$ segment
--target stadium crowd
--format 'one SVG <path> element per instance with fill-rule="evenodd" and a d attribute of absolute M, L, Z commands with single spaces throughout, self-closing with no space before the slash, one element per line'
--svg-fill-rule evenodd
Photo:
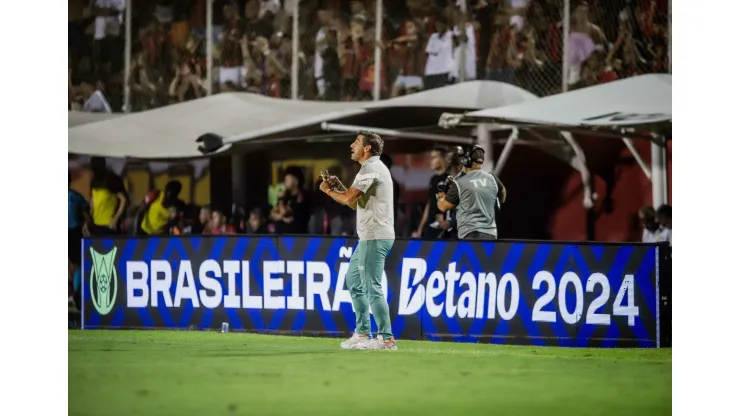
<path fill-rule="evenodd" d="M 446 85 L 461 80 L 460 67 L 464 67 L 465 79 L 489 79 L 515 84 L 540 96 L 561 92 L 563 51 L 562 32 L 563 0 L 468 0 L 465 13 L 460 10 L 461 0 L 409 0 L 384 2 L 382 42 L 381 96 L 388 97 Z M 123 74 L 124 15 L 125 0 L 69 0 L 69 109 L 102 112 L 141 111 L 206 95 L 205 0 L 132 0 L 132 66 L 127 80 Z M 668 72 L 668 0 L 572 0 L 567 56 L 569 89 L 579 88 L 644 73 Z M 336 100 L 368 100 L 373 96 L 376 0 L 301 0 L 299 4 L 299 95 L 301 99 Z M 292 13 L 296 0 L 213 0 L 214 79 L 212 92 L 247 91 L 275 97 L 290 97 L 292 52 Z M 131 89 L 131 109 L 124 109 L 123 97 L 124 83 Z M 459 65 L 463 49 L 465 62 Z"/>

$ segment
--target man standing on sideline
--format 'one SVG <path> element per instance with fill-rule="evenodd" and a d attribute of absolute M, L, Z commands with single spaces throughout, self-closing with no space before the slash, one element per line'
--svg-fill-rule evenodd
<path fill-rule="evenodd" d="M 380 160 L 384 142 L 376 133 L 360 131 L 351 146 L 351 159 L 362 165 L 351 187 L 347 190 L 337 177 L 331 176 L 321 182 L 320 189 L 337 202 L 348 206 L 357 211 L 357 231 L 359 242 L 352 254 L 346 280 L 355 312 L 356 320 L 355 332 L 351 338 L 341 343 L 343 349 L 397 349 L 392 333 L 388 304 L 382 292 L 381 282 L 386 258 L 395 241 L 393 202 L 393 184 L 389 170 Z M 371 308 L 378 327 L 378 337 L 371 339 L 369 308 Z"/>
<path fill-rule="evenodd" d="M 444 181 L 447 175 L 446 156 L 448 149 L 440 145 L 435 145 L 430 154 L 430 166 L 434 173 L 430 179 L 428 191 L 428 200 L 419 223 L 417 230 L 412 233 L 412 238 L 438 238 L 440 231 L 438 224 L 444 218 L 441 211 L 438 210 L 436 202 L 436 195 L 439 191 L 438 188 Z"/>
<path fill-rule="evenodd" d="M 447 173 L 451 178 L 455 179 L 463 174 L 463 168 L 460 159 L 464 152 L 461 146 L 455 146 L 447 153 L 446 162 L 448 169 Z M 444 220 L 439 223 L 444 231 L 441 237 L 445 239 L 458 240 L 457 223 L 456 214 L 457 210 L 454 206 L 452 209 L 444 213 Z M 434 202 L 436 206 L 436 195 Z M 436 192 L 440 192 L 439 188 Z"/>
<path fill-rule="evenodd" d="M 457 216 L 458 238 L 463 239 L 496 240 L 497 236 L 497 227 L 495 219 L 495 208 L 500 188 L 503 203 L 506 197 L 506 191 L 499 179 L 492 174 L 481 170 L 484 159 L 484 151 L 482 147 L 476 145 L 462 156 L 463 174 L 453 179 L 447 191 L 439 193 L 437 203 L 440 210 L 444 212 L 457 207 Z"/>

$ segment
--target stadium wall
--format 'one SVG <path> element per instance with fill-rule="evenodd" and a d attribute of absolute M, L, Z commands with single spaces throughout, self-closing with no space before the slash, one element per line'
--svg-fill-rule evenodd
<path fill-rule="evenodd" d="M 654 244 L 609 244 L 499 241 L 495 242 L 398 240 L 387 258 L 383 288 L 389 302 L 394 334 L 399 339 L 581 347 L 660 347 L 660 279 L 670 279 L 665 262 L 668 247 Z M 291 236 L 219 237 L 97 238 L 83 240 L 83 329 L 113 328 L 144 329 L 213 329 L 228 321 L 231 330 L 302 335 L 349 336 L 354 328 L 354 316 L 345 278 L 356 239 L 346 238 Z"/>

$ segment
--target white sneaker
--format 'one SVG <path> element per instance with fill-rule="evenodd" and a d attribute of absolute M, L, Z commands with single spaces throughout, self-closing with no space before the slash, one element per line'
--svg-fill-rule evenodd
<path fill-rule="evenodd" d="M 365 349 L 366 346 L 373 341 L 368 335 L 364 335 L 353 333 L 352 337 L 340 343 L 340 347 L 343 349 Z"/>
<path fill-rule="evenodd" d="M 390 350 L 394 351 L 398 349 L 393 337 L 387 340 L 384 339 L 382 335 L 378 335 L 376 339 L 369 341 L 366 349 L 381 350 Z"/>

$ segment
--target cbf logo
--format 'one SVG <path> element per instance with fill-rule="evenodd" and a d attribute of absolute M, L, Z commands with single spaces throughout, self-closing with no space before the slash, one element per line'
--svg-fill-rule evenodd
<path fill-rule="evenodd" d="M 111 312 L 114 306 L 117 293 L 117 272 L 115 266 L 115 259 L 117 248 L 114 247 L 109 253 L 102 254 L 90 247 L 90 251 L 93 265 L 90 277 L 90 289 L 92 302 L 97 312 L 101 315 L 106 315 Z"/>

